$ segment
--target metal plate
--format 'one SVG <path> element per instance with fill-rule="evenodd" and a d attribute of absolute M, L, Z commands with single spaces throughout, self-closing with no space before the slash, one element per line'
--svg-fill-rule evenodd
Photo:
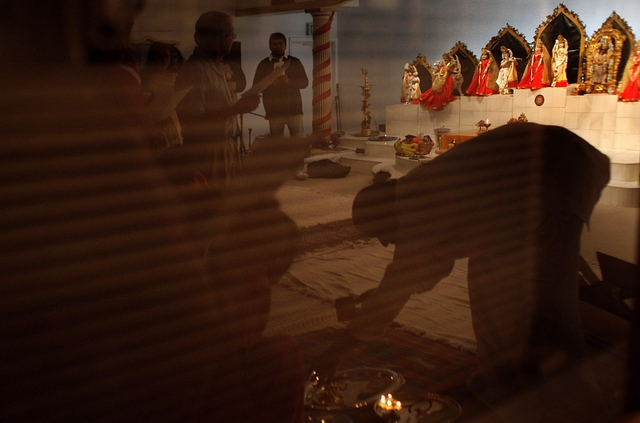
<path fill-rule="evenodd" d="M 381 395 L 395 392 L 404 385 L 405 381 L 401 375 L 388 369 L 372 368 L 356 368 L 338 372 L 328 386 L 318 385 L 307 382 L 305 389 L 305 404 L 308 408 L 323 410 L 343 410 L 363 407 L 377 402 Z"/>
<path fill-rule="evenodd" d="M 312 411 L 305 412 L 304 417 L 304 423 L 354 423 L 352 419 L 347 415 L 342 413 L 336 412 L 332 412 L 320 410 L 314 410 Z"/>
<path fill-rule="evenodd" d="M 407 423 L 445 423 L 452 422 L 461 416 L 461 407 L 454 399 L 431 392 L 417 394 L 417 393 L 410 394 L 401 392 L 394 393 L 394 399 L 399 400 L 402 404 L 401 410 L 393 411 L 384 410 L 379 406 L 377 402 L 374 406 L 374 410 L 379 416 L 388 421 Z"/>

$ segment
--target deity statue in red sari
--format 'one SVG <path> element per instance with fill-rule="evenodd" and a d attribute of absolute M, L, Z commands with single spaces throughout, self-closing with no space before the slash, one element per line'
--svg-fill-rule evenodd
<path fill-rule="evenodd" d="M 499 68 L 492 53 L 487 49 L 483 49 L 480 60 L 476 68 L 472 79 L 465 93 L 470 96 L 487 96 L 497 94 L 499 90 L 497 79 L 499 71 Z"/>
<path fill-rule="evenodd" d="M 528 62 L 523 76 L 517 88 L 535 90 L 550 86 L 552 81 L 551 59 L 547 48 L 539 38 L 536 42 L 534 51 L 531 56 Z"/>
<path fill-rule="evenodd" d="M 640 40 L 636 45 L 634 58 L 630 59 L 624 71 L 620 86 L 619 100 L 623 102 L 634 102 L 640 100 Z"/>
<path fill-rule="evenodd" d="M 425 107 L 431 110 L 441 110 L 450 102 L 455 100 L 453 93 L 455 84 L 454 77 L 457 67 L 456 62 L 448 53 L 444 53 L 442 62 L 436 62 L 435 66 L 436 70 L 432 87 L 423 93 L 420 98 L 420 103 Z"/>

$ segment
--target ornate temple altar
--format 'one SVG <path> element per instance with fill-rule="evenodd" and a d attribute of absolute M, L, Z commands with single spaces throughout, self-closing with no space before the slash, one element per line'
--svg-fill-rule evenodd
<path fill-rule="evenodd" d="M 458 97 L 441 111 L 430 111 L 417 104 L 394 104 L 386 107 L 386 136 L 404 138 L 407 134 L 430 135 L 436 140 L 436 134 L 441 128 L 448 128 L 447 137 L 458 133 L 471 134 L 478 131 L 477 122 L 488 119 L 491 123 L 490 131 L 524 114 L 529 122 L 563 126 L 581 136 L 608 156 L 611 161 L 611 180 L 601 197 L 601 203 L 625 207 L 638 207 L 640 200 L 640 102 L 631 103 L 619 102 L 616 95 L 599 94 L 571 95 L 576 85 L 570 85 L 566 88 L 545 88 L 537 91 L 517 90 L 511 95 L 497 95 L 486 97 Z M 345 153 L 340 162 L 350 164 L 354 171 L 368 172 L 380 165 L 404 175 L 415 167 L 438 156 L 435 148 L 427 157 L 418 160 L 397 155 L 393 147 L 393 142 L 377 141 L 347 136 L 340 139 L 340 146 L 358 148 L 361 153 Z M 442 147 L 436 141 L 436 148 Z"/>
<path fill-rule="evenodd" d="M 390 143 L 365 140 L 358 150 L 365 152 L 359 159 L 375 158 L 392 163 L 394 169 L 404 174 L 422 162 L 432 160 L 437 153 L 445 154 L 450 145 L 470 139 L 479 130 L 478 122 L 490 122 L 493 129 L 521 117 L 535 123 L 562 126 L 576 133 L 607 155 L 611 161 L 611 180 L 601 199 L 603 203 L 626 207 L 640 207 L 640 98 L 619 98 L 630 63 L 640 59 L 640 48 L 631 29 L 624 20 L 614 12 L 591 37 L 587 37 L 584 25 L 577 15 L 560 4 L 535 31 L 534 40 L 543 44 L 546 51 L 552 51 L 557 40 L 564 38 L 567 43 L 564 86 L 526 89 L 511 89 L 500 94 L 480 96 L 456 95 L 443 109 L 433 110 L 420 104 L 403 102 L 386 106 L 385 135 L 402 138 L 410 134 L 420 136 L 433 135 L 437 141 L 434 152 L 421 158 L 396 155 Z M 485 48 L 498 58 L 503 46 L 512 51 L 516 61 L 518 77 L 522 79 L 526 63 L 532 55 L 532 46 L 518 30 L 508 25 L 488 42 Z M 447 54 L 459 61 L 464 91 L 479 61 L 460 40 Z M 412 63 L 419 75 L 421 92 L 428 90 L 434 81 L 434 72 L 426 57 L 418 55 Z"/>

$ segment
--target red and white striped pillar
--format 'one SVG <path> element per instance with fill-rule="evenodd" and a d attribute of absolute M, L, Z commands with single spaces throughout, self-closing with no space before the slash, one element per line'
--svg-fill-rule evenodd
<path fill-rule="evenodd" d="M 324 140 L 329 140 L 332 131 L 331 126 L 331 54 L 330 31 L 335 11 L 310 11 L 313 18 L 313 83 L 312 81 L 313 95 L 312 103 L 313 109 L 313 118 L 312 125 L 314 134 L 323 136 Z"/>

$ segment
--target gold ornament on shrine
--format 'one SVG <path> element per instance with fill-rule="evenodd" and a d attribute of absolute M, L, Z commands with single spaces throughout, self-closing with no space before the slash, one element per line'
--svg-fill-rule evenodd
<path fill-rule="evenodd" d="M 364 85 L 360 87 L 362 88 L 363 102 L 362 110 L 364 115 L 364 118 L 361 124 L 361 136 L 370 136 L 372 133 L 371 128 L 370 130 L 371 116 L 369 110 L 369 105 L 370 91 L 372 87 L 368 82 L 368 71 L 365 69 L 361 69 L 364 76 Z"/>

